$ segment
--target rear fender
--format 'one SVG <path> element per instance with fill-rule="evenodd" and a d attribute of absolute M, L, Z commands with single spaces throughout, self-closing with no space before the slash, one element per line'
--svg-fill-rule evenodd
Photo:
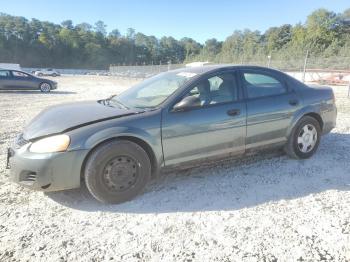
<path fill-rule="evenodd" d="M 321 118 L 322 119 L 321 115 L 321 111 L 320 106 L 316 105 L 308 105 L 295 112 L 290 125 L 288 129 L 287 130 L 287 138 L 291 135 L 292 131 L 300 119 L 305 115 L 313 113 L 319 115 Z"/>

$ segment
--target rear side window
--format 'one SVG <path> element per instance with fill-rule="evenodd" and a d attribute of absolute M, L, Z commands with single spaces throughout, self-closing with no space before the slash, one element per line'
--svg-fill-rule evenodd
<path fill-rule="evenodd" d="M 257 73 L 243 73 L 244 80 L 247 91 L 248 97 L 250 98 L 254 98 L 268 96 L 281 94 L 286 93 L 287 90 L 281 82 L 275 78 L 271 76 L 265 74 Z"/>

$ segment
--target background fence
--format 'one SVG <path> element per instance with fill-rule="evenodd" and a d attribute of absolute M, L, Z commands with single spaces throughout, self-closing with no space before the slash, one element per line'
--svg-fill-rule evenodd
<path fill-rule="evenodd" d="M 306 70 L 322 69 L 323 70 L 350 70 L 350 57 L 330 57 L 326 58 L 320 57 L 310 57 L 307 56 L 294 59 L 276 60 L 271 57 L 264 60 L 259 61 L 253 60 L 240 61 L 239 64 L 244 64 L 266 66 L 270 66 L 270 67 L 285 71 L 304 71 L 304 65 Z"/>
<path fill-rule="evenodd" d="M 234 62 L 231 64 L 239 64 L 265 66 L 268 67 L 275 68 L 288 73 L 300 80 L 310 82 L 315 82 L 325 84 L 349 84 L 350 80 L 350 57 L 331 57 L 327 58 L 315 57 L 308 57 L 308 56 L 292 59 L 276 60 L 270 56 L 263 60 L 248 60 L 242 59 L 239 61 Z M 120 77 L 139 78 L 146 78 L 159 73 L 179 68 L 185 67 L 185 64 L 170 64 L 148 65 L 111 65 L 109 70 L 66 69 L 55 69 L 62 74 L 91 75 L 111 75 Z M 41 68 L 23 68 L 24 71 L 31 72 Z"/>
<path fill-rule="evenodd" d="M 129 66 L 123 66 L 111 65 L 110 68 L 110 74 L 113 75 L 123 77 L 128 77 L 143 78 L 147 77 L 163 72 L 175 69 L 184 67 L 186 65 L 184 64 L 172 64 L 170 63 L 166 65 L 159 64 L 161 65 L 151 65 Z"/>
<path fill-rule="evenodd" d="M 288 73 L 300 80 L 310 82 L 337 84 L 348 84 L 350 81 L 350 57 L 331 57 L 327 58 L 313 57 L 308 57 L 307 55 L 304 57 L 293 59 L 275 60 L 270 56 L 263 60 L 246 60 L 242 59 L 233 64 L 255 65 L 275 68 Z M 143 65 L 139 66 L 135 65 L 131 65 L 127 66 L 123 65 L 110 65 L 110 74 L 115 76 L 124 77 L 144 78 L 163 72 L 178 68 L 185 67 L 185 64 L 169 64 L 165 65 Z"/>
<path fill-rule="evenodd" d="M 58 68 L 54 69 L 61 74 L 78 75 L 87 75 L 85 74 L 101 75 L 105 74 L 109 71 L 105 70 L 98 70 L 80 69 L 56 69 Z M 22 68 L 23 71 L 30 73 L 34 72 L 34 71 L 43 69 L 45 68 Z"/>

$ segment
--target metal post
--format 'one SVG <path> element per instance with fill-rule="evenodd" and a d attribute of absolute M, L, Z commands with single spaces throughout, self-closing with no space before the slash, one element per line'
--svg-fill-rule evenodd
<path fill-rule="evenodd" d="M 348 98 L 350 98 L 350 82 L 349 80 L 348 91 Z"/>
<path fill-rule="evenodd" d="M 307 62 L 308 58 L 309 50 L 307 50 L 304 62 L 303 72 L 302 81 L 305 82 L 305 78 L 306 70 Z"/>
<path fill-rule="evenodd" d="M 271 57 L 271 53 L 269 56 L 268 54 L 268 62 L 267 67 L 270 68 Z"/>
<path fill-rule="evenodd" d="M 170 71 L 171 67 L 171 61 L 169 59 L 168 64 L 168 71 Z"/>

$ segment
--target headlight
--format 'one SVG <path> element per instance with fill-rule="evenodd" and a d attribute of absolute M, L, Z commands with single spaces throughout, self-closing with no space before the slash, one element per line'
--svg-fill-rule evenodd
<path fill-rule="evenodd" d="M 41 139 L 35 142 L 30 146 L 29 151 L 35 153 L 46 153 L 59 152 L 66 151 L 70 143 L 70 137 L 67 135 L 56 135 L 54 136 L 53 136 Z"/>

